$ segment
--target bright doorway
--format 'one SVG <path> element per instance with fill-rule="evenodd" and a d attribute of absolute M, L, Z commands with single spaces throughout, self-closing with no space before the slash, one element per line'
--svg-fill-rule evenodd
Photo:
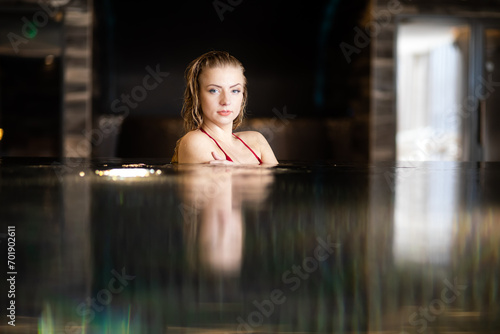
<path fill-rule="evenodd" d="M 452 161 L 463 160 L 464 152 L 462 133 L 462 115 L 463 103 L 466 99 L 467 86 L 468 50 L 470 35 L 470 29 L 468 24 L 448 23 L 421 19 L 402 22 L 398 25 L 397 40 L 397 109 L 396 154 L 397 160 L 404 161 Z"/>

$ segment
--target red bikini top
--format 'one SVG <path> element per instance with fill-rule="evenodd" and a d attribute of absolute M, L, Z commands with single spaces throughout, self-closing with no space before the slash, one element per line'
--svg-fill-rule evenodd
<path fill-rule="evenodd" d="M 228 156 L 215 139 L 211 136 L 205 131 L 201 128 L 199 129 L 204 133 L 210 138 L 212 139 L 225 155 L 226 159 L 227 160 L 232 162 L 233 160 Z M 240 138 L 233 133 L 233 136 L 240 140 L 253 154 L 256 157 L 260 164 L 262 164 L 262 161 L 252 149 Z"/>

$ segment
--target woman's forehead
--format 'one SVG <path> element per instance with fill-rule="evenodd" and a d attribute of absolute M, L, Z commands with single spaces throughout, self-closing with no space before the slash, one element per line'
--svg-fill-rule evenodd
<path fill-rule="evenodd" d="M 202 70 L 200 74 L 200 80 L 221 80 L 226 81 L 229 79 L 242 80 L 244 77 L 241 67 L 235 66 L 220 66 L 216 67 L 207 67 Z"/>

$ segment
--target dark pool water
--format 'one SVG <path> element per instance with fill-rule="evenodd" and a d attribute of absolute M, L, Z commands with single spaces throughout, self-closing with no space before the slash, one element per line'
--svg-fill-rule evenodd
<path fill-rule="evenodd" d="M 360 164 L 321 162 L 285 162 L 273 167 L 174 166 L 165 161 L 151 160 L 131 161 L 115 160 L 1 158 L 0 163 L 0 333 L 383 333 L 500 333 L 500 163 L 415 162 Z"/>

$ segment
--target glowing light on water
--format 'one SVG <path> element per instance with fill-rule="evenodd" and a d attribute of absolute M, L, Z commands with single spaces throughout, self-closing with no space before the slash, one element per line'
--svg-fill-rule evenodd
<path fill-rule="evenodd" d="M 160 175 L 162 171 L 153 169 L 139 168 L 114 168 L 116 169 L 104 170 L 95 170 L 95 174 L 99 176 L 105 176 L 110 177 L 115 180 L 115 179 L 134 178 L 141 178 L 148 177 L 152 175 Z"/>

